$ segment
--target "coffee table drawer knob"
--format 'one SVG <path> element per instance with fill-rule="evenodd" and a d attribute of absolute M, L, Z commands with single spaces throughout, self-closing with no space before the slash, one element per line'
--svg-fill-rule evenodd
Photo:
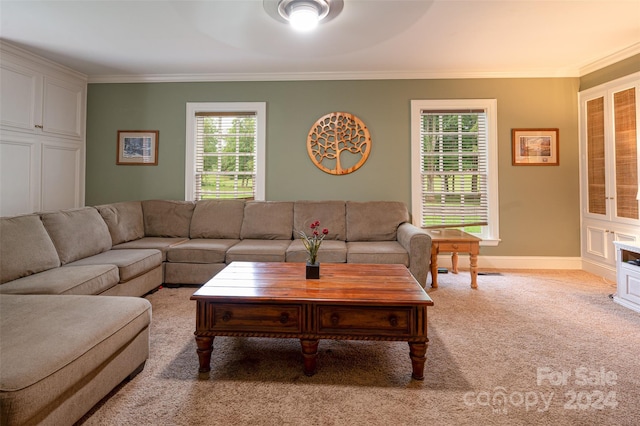
<path fill-rule="evenodd" d="M 232 313 L 228 311 L 223 314 L 222 319 L 225 322 L 231 321 Z"/>
<path fill-rule="evenodd" d="M 339 315 L 334 313 L 335 314 L 332 314 L 330 318 L 331 322 L 332 325 L 334 326 L 338 325 L 339 321 Z"/>
<path fill-rule="evenodd" d="M 289 320 L 289 314 L 285 312 L 282 312 L 280 316 L 280 323 L 282 324 L 286 324 Z"/>
<path fill-rule="evenodd" d="M 389 318 L 389 322 L 392 327 L 396 327 L 398 324 L 398 319 L 396 315 L 390 315 Z"/>

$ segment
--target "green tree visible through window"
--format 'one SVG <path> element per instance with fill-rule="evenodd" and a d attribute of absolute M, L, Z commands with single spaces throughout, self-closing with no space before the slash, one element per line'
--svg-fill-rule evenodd
<path fill-rule="evenodd" d="M 196 174 L 200 176 L 196 181 L 196 199 L 213 198 L 254 198 L 255 170 L 256 132 L 256 121 L 255 116 L 241 114 L 230 116 L 226 114 L 198 116 L 198 134 L 199 148 L 196 163 Z"/>
<path fill-rule="evenodd" d="M 479 124 L 480 114 L 474 112 L 464 113 L 453 111 L 449 112 L 437 111 L 423 111 L 421 127 L 423 172 L 423 205 L 424 211 L 423 226 L 483 225 L 487 219 L 478 214 L 484 197 L 479 184 L 487 172 L 480 170 L 479 138 L 483 136 Z"/>

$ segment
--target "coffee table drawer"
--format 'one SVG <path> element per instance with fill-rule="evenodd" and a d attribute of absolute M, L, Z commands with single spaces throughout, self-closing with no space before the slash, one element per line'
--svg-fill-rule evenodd
<path fill-rule="evenodd" d="M 318 306 L 318 333 L 334 334 L 357 335 L 370 335 L 375 334 L 395 336 L 411 335 L 411 328 L 412 308 L 408 307 L 393 307 L 389 308 L 379 307 L 355 307 L 333 306 Z"/>
<path fill-rule="evenodd" d="M 274 305 L 252 304 L 216 304 L 213 308 L 211 329 L 223 331 L 286 332 L 301 332 L 301 306 L 295 305 Z"/>

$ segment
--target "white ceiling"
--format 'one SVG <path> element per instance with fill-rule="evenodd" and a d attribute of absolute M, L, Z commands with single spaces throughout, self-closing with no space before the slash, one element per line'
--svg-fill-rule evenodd
<path fill-rule="evenodd" d="M 640 0 L 498 0 L 345 0 L 341 14 L 309 34 L 295 32 L 268 14 L 277 0 L 139 1 L 69 0 L 65 1 L 0 0 L 0 38 L 88 75 L 91 81 L 285 80 L 294 79 L 518 77 L 547 77 L 578 76 L 640 52 Z"/>

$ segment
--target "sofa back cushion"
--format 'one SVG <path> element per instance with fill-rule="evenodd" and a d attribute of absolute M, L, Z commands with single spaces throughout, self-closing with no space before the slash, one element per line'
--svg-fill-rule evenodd
<path fill-rule="evenodd" d="M 409 221 L 409 214 L 406 206 L 403 202 L 381 201 L 360 202 L 346 201 L 347 235 L 347 241 L 389 241 L 397 239 L 397 229 L 400 224 Z"/>
<path fill-rule="evenodd" d="M 193 213 L 190 228 L 190 238 L 196 238 L 223 239 L 239 239 L 243 220 L 245 202 L 242 200 L 201 200 L 196 203 Z"/>
<path fill-rule="evenodd" d="M 310 226 L 314 221 L 319 221 L 321 229 L 326 229 L 330 230 L 325 239 L 332 240 L 340 240 L 344 241 L 346 238 L 346 213 L 344 201 L 296 201 L 294 207 L 294 228 L 293 239 L 301 238 L 297 231 L 305 232 L 309 236 L 311 232 Z"/>
<path fill-rule="evenodd" d="M 190 201 L 156 200 L 144 200 L 142 204 L 144 223 L 145 236 L 150 237 L 189 237 L 191 220 L 195 204 Z"/>
<path fill-rule="evenodd" d="M 250 201 L 245 203 L 244 216 L 241 231 L 241 239 L 257 239 L 288 240 L 292 240 L 293 218 L 293 202 L 283 201 Z"/>
<path fill-rule="evenodd" d="M 144 237 L 144 222 L 141 202 L 138 201 L 122 202 L 105 205 L 95 206 L 98 211 L 107 225 L 112 239 L 112 244 L 115 245 L 130 241 L 139 239 Z"/>
<path fill-rule="evenodd" d="M 60 266 L 60 260 L 54 245 L 38 215 L 27 215 L 23 216 L 0 218 L 0 284 Z"/>
<path fill-rule="evenodd" d="M 62 265 L 109 250 L 112 246 L 112 242 L 108 227 L 96 209 L 91 206 L 77 209 L 63 210 L 51 213 L 45 213 L 41 215 L 42 221 L 58 253 Z"/>

